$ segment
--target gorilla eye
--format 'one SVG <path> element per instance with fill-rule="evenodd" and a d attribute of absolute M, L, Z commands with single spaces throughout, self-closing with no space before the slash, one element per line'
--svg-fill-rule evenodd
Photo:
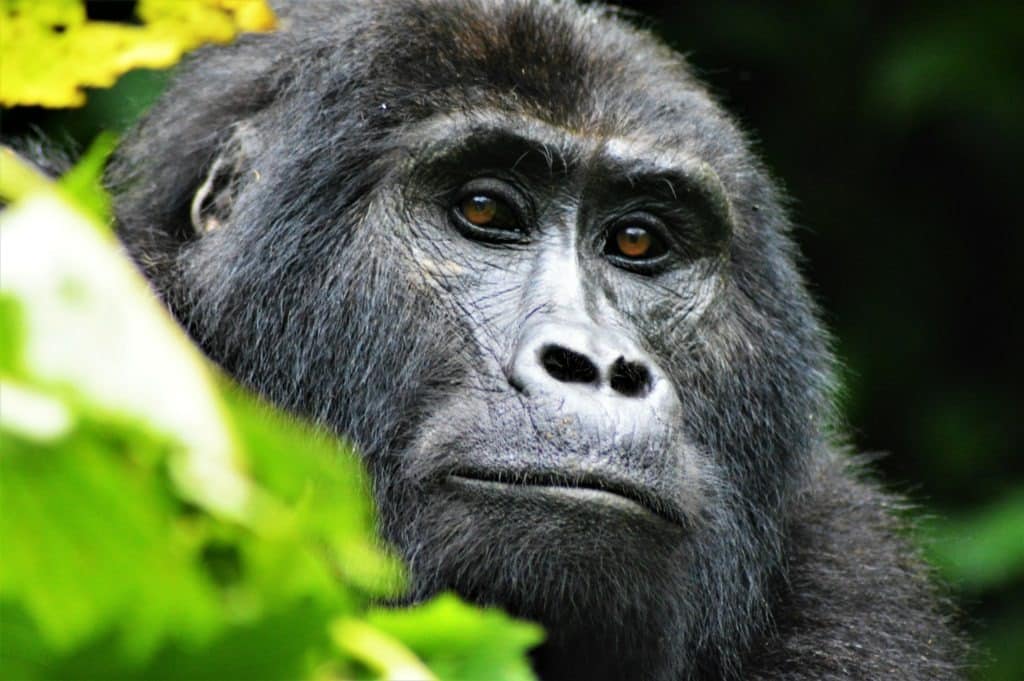
<path fill-rule="evenodd" d="M 647 256 L 653 245 L 653 239 L 649 231 L 641 227 L 629 226 L 616 231 L 616 245 L 620 254 L 626 257 L 635 258 L 643 258 Z"/>
<path fill-rule="evenodd" d="M 474 225 L 482 227 L 490 225 L 501 212 L 500 202 L 490 197 L 483 195 L 475 195 L 462 200 L 461 209 L 463 217 Z"/>
<path fill-rule="evenodd" d="M 469 183 L 462 191 L 452 207 L 452 213 L 456 227 L 467 237 L 476 240 L 495 242 L 521 242 L 524 238 L 521 203 L 513 190 L 496 181 L 482 180 Z"/>
<path fill-rule="evenodd" d="M 604 251 L 615 264 L 634 270 L 649 270 L 669 251 L 663 239 L 653 227 L 649 227 L 638 221 L 630 221 L 614 226 L 609 235 Z"/>

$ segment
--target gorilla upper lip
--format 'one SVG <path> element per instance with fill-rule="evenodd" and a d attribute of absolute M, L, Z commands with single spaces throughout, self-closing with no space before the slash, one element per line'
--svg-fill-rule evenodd
<path fill-rule="evenodd" d="M 632 482 L 611 479 L 588 473 L 578 474 L 559 472 L 517 471 L 502 471 L 471 469 L 458 469 L 448 475 L 448 480 L 506 487 L 561 489 L 570 494 L 574 491 L 591 494 L 580 494 L 591 500 L 597 500 L 601 494 L 615 497 L 648 514 L 675 525 L 683 525 L 681 514 L 653 493 Z"/>

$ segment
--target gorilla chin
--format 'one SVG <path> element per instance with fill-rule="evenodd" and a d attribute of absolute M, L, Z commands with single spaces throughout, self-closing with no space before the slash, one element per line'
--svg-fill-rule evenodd
<path fill-rule="evenodd" d="M 601 428 L 587 422 L 583 406 L 568 411 L 565 399 L 549 405 L 534 386 L 528 399 L 517 389 L 448 405 L 418 428 L 424 437 L 400 458 L 408 462 L 390 481 L 377 496 L 404 502 L 385 505 L 385 526 L 408 558 L 415 581 L 412 600 L 451 588 L 479 603 L 495 604 L 546 625 L 551 642 L 536 653 L 536 666 L 543 678 L 660 678 L 657 657 L 640 664 L 630 651 L 652 646 L 646 634 L 652 626 L 680 632 L 691 625 L 702 601 L 691 593 L 715 563 L 705 559 L 718 551 L 712 532 L 728 537 L 735 522 L 720 496 L 723 490 L 696 463 L 699 459 L 668 420 L 651 419 L 646 428 L 621 428 L 636 413 L 665 417 L 679 407 L 672 391 L 662 398 L 661 410 L 600 411 Z M 587 401 L 625 399 L 608 391 L 576 386 Z"/>
<path fill-rule="evenodd" d="M 697 600 L 681 574 L 696 576 L 702 569 L 689 553 L 703 548 L 699 541 L 686 541 L 685 523 L 694 524 L 680 507 L 609 465 L 591 465 L 585 470 L 566 465 L 511 470 L 478 465 L 487 453 L 464 450 L 475 463 L 472 467 L 445 467 L 410 495 L 404 508 L 416 511 L 391 517 L 388 526 L 402 528 L 393 538 L 404 550 L 415 578 L 410 600 L 424 597 L 450 588 L 478 603 L 499 605 L 512 613 L 541 622 L 548 630 L 549 642 L 534 653 L 534 666 L 542 678 L 564 679 L 668 678 L 658 657 L 640 660 L 632 655 L 635 650 L 657 651 L 662 642 L 648 640 L 651 627 L 683 633 L 695 617 Z M 506 451 L 503 458 L 520 460 L 537 456 L 536 446 L 527 458 L 517 449 Z M 392 487 L 387 496 L 401 498 Z"/>
<path fill-rule="evenodd" d="M 241 382 L 271 401 L 352 441 L 371 473 L 383 534 L 410 564 L 412 601 L 446 590 L 544 623 L 549 638 L 534 654 L 541 679 L 640 679 L 656 681 L 871 679 L 961 679 L 966 653 L 948 605 L 907 536 L 901 501 L 865 478 L 861 462 L 847 452 L 833 405 L 835 360 L 801 275 L 784 202 L 742 133 L 676 53 L 605 6 L 541 0 L 280 1 L 281 30 L 198 51 L 183 64 L 167 92 L 119 146 L 107 174 L 119 236 L 156 291 L 205 353 Z"/>

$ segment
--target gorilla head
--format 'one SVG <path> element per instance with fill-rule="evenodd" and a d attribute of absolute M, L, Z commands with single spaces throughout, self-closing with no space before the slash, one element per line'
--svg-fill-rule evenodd
<path fill-rule="evenodd" d="M 385 533 L 411 564 L 416 599 L 450 587 L 476 602 L 497 604 L 547 625 L 549 640 L 536 654 L 537 669 L 547 678 L 885 678 L 945 678 L 955 673 L 954 645 L 919 564 L 898 538 L 887 498 L 846 471 L 829 442 L 829 354 L 795 264 L 785 214 L 769 180 L 733 124 L 675 54 L 605 9 L 542 1 L 403 0 L 397 2 L 303 3 L 283 10 L 283 30 L 197 54 L 119 152 L 110 173 L 121 237 L 159 292 L 208 355 L 266 397 L 353 440 L 373 473 Z"/>

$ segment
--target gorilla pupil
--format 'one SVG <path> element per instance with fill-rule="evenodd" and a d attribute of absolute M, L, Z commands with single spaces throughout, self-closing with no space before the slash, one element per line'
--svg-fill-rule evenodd
<path fill-rule="evenodd" d="M 616 234 L 616 243 L 619 251 L 623 256 L 631 258 L 641 258 L 650 254 L 652 243 L 652 236 L 647 230 L 641 227 L 631 226 L 619 230 Z"/>
<path fill-rule="evenodd" d="M 465 218 L 471 223 L 478 226 L 482 226 L 490 224 L 495 218 L 498 212 L 498 201 L 486 196 L 478 195 L 467 198 L 462 205 L 462 212 Z"/>

